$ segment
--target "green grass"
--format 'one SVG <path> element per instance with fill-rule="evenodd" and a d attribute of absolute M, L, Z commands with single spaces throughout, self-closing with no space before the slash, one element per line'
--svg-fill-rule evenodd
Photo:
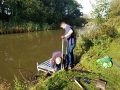
<path fill-rule="evenodd" d="M 36 89 L 39 90 L 81 90 L 81 89 L 76 83 L 71 81 L 71 79 L 76 78 L 78 78 L 78 82 L 79 80 L 81 84 L 86 87 L 90 87 L 92 90 L 96 89 L 91 85 L 93 84 L 87 84 L 83 82 L 84 77 L 89 77 L 87 78 L 93 79 L 94 75 L 96 78 L 100 75 L 98 75 L 94 73 L 87 73 L 75 71 L 74 72 L 72 71 L 66 71 L 68 72 L 64 71 L 61 71 L 55 74 L 51 77 L 46 80 L 45 81 L 40 87 L 41 88 Z M 94 84 L 95 84 L 94 80 L 90 81 Z"/>
<path fill-rule="evenodd" d="M 119 81 L 120 83 L 120 76 L 119 78 L 120 73 L 120 69 L 119 69 L 114 65 L 110 68 L 104 68 L 100 66 L 96 63 L 96 61 L 98 58 L 102 58 L 104 57 L 104 53 L 105 53 L 110 56 L 119 66 L 120 64 L 120 49 L 119 38 L 117 39 L 115 39 L 110 45 L 107 51 L 105 52 L 103 51 L 102 53 L 100 50 L 101 49 L 96 47 L 96 46 L 91 48 L 87 53 L 82 56 L 82 60 L 81 64 L 88 70 L 92 72 L 98 73 L 102 75 L 104 78 L 103 78 L 106 82 L 107 80 L 107 90 L 112 90 L 110 89 L 114 90 L 112 89 L 116 90 L 119 90 L 120 85 Z M 90 57 L 91 52 L 95 52 L 94 56 L 90 58 L 89 55 Z M 98 55 L 97 56 L 97 52 L 95 51 L 101 52 L 100 54 Z"/>
<path fill-rule="evenodd" d="M 118 33 L 120 33 L 120 27 L 118 28 L 117 29 Z"/>

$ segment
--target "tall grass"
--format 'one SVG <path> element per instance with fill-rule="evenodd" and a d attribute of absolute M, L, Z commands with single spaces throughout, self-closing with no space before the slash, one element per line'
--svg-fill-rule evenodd
<path fill-rule="evenodd" d="M 20 82 L 21 81 L 17 79 L 19 78 L 15 77 L 14 82 L 14 90 L 26 90 L 28 86 L 26 83 Z"/>
<path fill-rule="evenodd" d="M 20 23 L 16 22 L 10 22 L 12 21 L 8 22 L 4 22 L 0 21 L 0 34 L 4 34 L 15 33 L 19 33 L 30 32 L 44 30 L 48 30 L 52 29 L 53 25 L 50 25 L 46 23 L 40 23 L 42 24 L 31 22 L 18 22 Z"/>

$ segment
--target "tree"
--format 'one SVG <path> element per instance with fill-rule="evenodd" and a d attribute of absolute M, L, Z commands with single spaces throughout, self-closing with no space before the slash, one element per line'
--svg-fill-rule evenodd
<path fill-rule="evenodd" d="M 107 0 L 94 0 L 97 2 L 95 4 L 91 2 L 92 8 L 93 6 L 93 10 L 91 14 L 91 15 L 94 19 L 96 24 L 98 25 L 104 23 L 106 20 L 106 13 L 109 8 L 109 1 Z"/>
<path fill-rule="evenodd" d="M 83 7 L 75 0 L 1 0 L 0 3 L 0 10 L 2 14 L 3 14 L 3 13 L 7 15 L 10 14 L 11 16 L 10 20 L 17 23 L 22 22 L 27 22 L 31 21 L 33 22 L 42 23 L 40 24 L 45 23 L 50 25 L 52 24 L 56 24 L 56 25 L 63 21 L 64 21 L 73 25 L 75 25 L 74 19 L 76 22 L 76 18 L 78 18 L 83 14 L 80 11 L 80 9 Z"/>
<path fill-rule="evenodd" d="M 0 0 L 0 20 L 7 21 L 8 21 L 10 17 L 9 12 L 9 6 L 8 2 L 9 4 L 8 0 Z"/>
<path fill-rule="evenodd" d="M 49 24 L 56 23 L 60 23 L 62 21 L 69 22 L 70 23 L 71 19 L 73 23 L 73 20 L 76 18 L 74 17 L 79 17 L 81 14 L 80 9 L 81 5 L 77 2 L 74 0 L 42 0 L 42 1 L 47 8 L 47 14 L 46 15 L 47 21 Z"/>
<path fill-rule="evenodd" d="M 107 10 L 107 15 L 108 23 L 112 25 L 113 27 L 114 25 L 117 29 L 120 28 L 120 0 L 112 0 L 110 4 L 110 7 L 108 11 Z"/>
<path fill-rule="evenodd" d="M 108 18 L 112 18 L 116 16 L 120 16 L 120 0 L 112 0 L 110 4 L 110 7 L 107 13 L 108 17 Z"/>
<path fill-rule="evenodd" d="M 19 19 L 27 21 L 39 22 L 42 21 L 40 22 L 44 21 L 43 18 L 43 17 L 45 10 L 45 8 L 40 0 L 23 0 L 25 1 L 21 0 L 16 0 L 18 1 L 11 0 L 11 5 L 10 3 L 11 9 L 11 13 L 12 17 L 17 17 L 17 18 L 19 22 Z"/>

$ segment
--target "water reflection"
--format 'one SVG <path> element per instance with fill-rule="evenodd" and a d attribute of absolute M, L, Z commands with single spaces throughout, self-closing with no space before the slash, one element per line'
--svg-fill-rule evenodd
<path fill-rule="evenodd" d="M 6 58 L 5 60 L 13 61 L 14 59 L 10 57 L 11 58 Z"/>

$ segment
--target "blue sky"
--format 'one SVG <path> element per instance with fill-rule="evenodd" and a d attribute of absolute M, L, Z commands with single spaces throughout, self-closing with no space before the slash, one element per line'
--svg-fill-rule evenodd
<path fill-rule="evenodd" d="M 91 5 L 89 1 L 90 0 L 75 0 L 83 6 L 83 9 L 81 11 L 85 14 L 90 14 L 90 13 L 92 9 Z M 93 1 L 95 0 L 91 0 Z"/>

